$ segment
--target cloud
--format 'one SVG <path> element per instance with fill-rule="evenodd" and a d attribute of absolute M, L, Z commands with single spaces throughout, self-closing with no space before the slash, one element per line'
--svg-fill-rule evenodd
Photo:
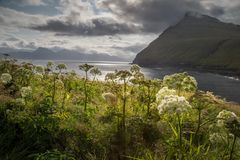
<path fill-rule="evenodd" d="M 128 34 L 143 34 L 156 33 L 158 34 L 168 27 L 175 24 L 183 17 L 185 13 L 191 11 L 207 14 L 221 18 L 226 21 L 230 20 L 239 19 L 236 15 L 238 14 L 237 9 L 231 9 L 236 11 L 234 15 L 233 14 L 234 19 L 231 19 L 231 12 L 229 8 L 234 7 L 229 5 L 223 0 L 219 3 L 215 0 L 147 0 L 101 0 L 100 2 L 95 0 L 59 0 L 59 5 L 55 7 L 59 10 L 60 14 L 56 16 L 52 16 L 32 15 L 6 8 L 0 7 L 0 24 L 4 24 L 6 26 L 10 26 L 23 27 L 39 31 L 52 32 L 59 36 L 100 36 L 105 35 Z M 40 3 L 40 0 L 20 0 L 26 3 Z M 234 4 L 238 4 L 237 0 L 233 0 Z"/>
<path fill-rule="evenodd" d="M 19 5 L 21 5 L 25 6 L 26 5 L 33 6 L 46 5 L 43 1 L 44 0 L 9 0 L 9 1 Z"/>
<path fill-rule="evenodd" d="M 77 1 L 73 0 L 61 0 L 58 8 L 62 15 L 57 17 L 49 18 L 45 24 L 38 24 L 30 28 L 35 30 L 44 31 L 49 31 L 54 32 L 58 35 L 65 36 L 75 36 L 73 35 L 91 36 L 110 35 L 121 34 L 135 33 L 139 30 L 137 25 L 124 21 L 117 19 L 110 15 L 99 15 L 95 13 L 97 9 L 94 9 L 93 1 L 85 0 L 86 1 L 81 0 Z"/>
<path fill-rule="evenodd" d="M 80 22 L 77 24 L 72 24 L 72 23 L 68 21 L 58 20 L 56 19 L 50 20 L 46 23 L 47 24 L 34 26 L 31 28 L 37 30 L 42 31 L 51 31 L 57 33 L 56 35 L 75 36 L 75 35 L 92 36 L 111 35 L 118 34 L 122 34 L 137 33 L 138 29 L 138 27 L 132 24 L 124 23 L 120 23 L 113 19 L 109 18 L 103 18 L 94 18 L 90 20 L 87 22 Z"/>
<path fill-rule="evenodd" d="M 28 42 L 24 41 L 20 41 L 15 44 L 16 48 L 23 49 L 36 49 L 37 47 L 35 42 Z"/>
<path fill-rule="evenodd" d="M 134 44 L 127 46 L 121 46 L 115 45 L 111 47 L 111 48 L 127 52 L 137 53 L 141 51 L 142 49 L 146 47 L 146 44 L 144 43 L 145 44 L 137 43 L 135 44 Z"/>
<path fill-rule="evenodd" d="M 33 15 L 27 14 L 23 12 L 21 12 L 11 9 L 3 7 L 0 7 L 0 14 L 1 12 L 0 19 L 0 25 L 5 26 L 13 27 L 17 28 L 19 27 L 23 28 L 31 26 L 38 24 L 43 24 L 46 20 L 46 16 L 38 15 Z"/>
<path fill-rule="evenodd" d="M 200 0 L 199 1 L 193 0 L 149 0 L 148 1 L 142 0 L 105 0 L 101 2 L 101 6 L 107 8 L 114 14 L 121 19 L 125 19 L 123 20 L 138 23 L 142 26 L 142 31 L 145 32 L 158 33 L 162 31 L 169 26 L 174 24 L 178 22 L 182 18 L 186 12 L 197 12 L 217 16 L 224 14 L 224 9 L 216 5 L 212 5 L 212 4 L 207 7 L 202 4 Z"/>

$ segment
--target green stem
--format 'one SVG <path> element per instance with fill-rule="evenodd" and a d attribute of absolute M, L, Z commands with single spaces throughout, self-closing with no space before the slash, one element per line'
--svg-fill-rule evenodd
<path fill-rule="evenodd" d="M 195 134 L 194 139 L 196 139 L 198 135 L 199 129 L 200 131 L 201 123 L 201 110 L 198 110 L 198 124 Z"/>
<path fill-rule="evenodd" d="M 151 101 L 150 88 L 149 86 L 148 88 L 148 93 L 147 91 L 148 97 L 147 110 L 147 114 L 149 117 L 150 111 L 150 107 Z"/>
<path fill-rule="evenodd" d="M 56 85 L 56 77 L 57 76 L 53 75 L 54 76 L 53 79 L 54 77 L 53 84 L 53 88 L 52 101 L 53 105 L 55 103 L 55 99 Z"/>
<path fill-rule="evenodd" d="M 181 115 L 177 114 L 178 119 L 179 131 L 179 140 L 180 150 L 182 147 L 182 130 L 181 123 L 180 116 Z"/>
<path fill-rule="evenodd" d="M 124 78 L 124 83 L 123 98 L 123 102 L 122 115 L 123 113 L 122 118 L 122 132 L 123 130 L 122 135 L 123 133 L 122 137 L 123 139 L 122 138 L 123 142 L 123 155 L 125 155 L 126 151 L 126 136 L 125 138 L 126 130 L 126 124 L 125 120 L 126 116 L 126 100 L 127 100 L 126 96 L 127 86 L 126 81 Z"/>
<path fill-rule="evenodd" d="M 234 149 L 236 141 L 236 137 L 237 138 L 235 134 L 234 135 L 234 139 L 231 150 L 230 155 L 230 156 L 229 160 L 232 160 L 233 158 Z"/>

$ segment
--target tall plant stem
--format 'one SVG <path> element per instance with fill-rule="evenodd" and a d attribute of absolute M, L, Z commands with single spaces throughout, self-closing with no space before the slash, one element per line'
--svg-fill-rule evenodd
<path fill-rule="evenodd" d="M 230 156 L 229 160 L 232 160 L 233 158 L 234 149 L 236 141 L 236 137 L 237 138 L 235 134 L 234 135 L 234 139 L 231 149 Z"/>
<path fill-rule="evenodd" d="M 125 133 L 125 124 L 126 110 L 126 83 L 124 79 L 124 88 L 123 93 L 124 91 L 123 95 L 124 93 L 123 98 L 123 104 L 122 113 L 123 115 L 122 120 L 123 130 Z"/>
<path fill-rule="evenodd" d="M 87 108 L 87 101 L 88 97 L 87 92 L 87 72 L 85 72 L 85 76 L 84 87 L 85 98 L 84 103 L 84 109 L 86 112 Z"/>
<path fill-rule="evenodd" d="M 200 131 L 201 123 L 201 110 L 198 110 L 198 124 L 194 137 L 195 141 L 198 135 L 199 129 Z"/>
<path fill-rule="evenodd" d="M 180 150 L 182 147 L 182 128 L 181 123 L 180 116 L 181 115 L 177 114 L 178 119 L 179 133 L 179 140 Z"/>
<path fill-rule="evenodd" d="M 126 116 L 126 98 L 127 100 L 126 96 L 126 92 L 127 88 L 126 84 L 126 80 L 124 80 L 124 85 L 123 96 L 123 100 L 122 115 L 122 136 L 123 140 L 122 138 L 123 142 L 123 155 L 125 155 L 126 151 L 126 134 L 125 136 L 126 132 L 126 124 L 125 120 Z"/>
<path fill-rule="evenodd" d="M 52 101 L 53 105 L 55 103 L 55 99 L 56 85 L 56 76 L 54 74 L 53 77 L 54 75 L 53 80 L 53 88 Z"/>

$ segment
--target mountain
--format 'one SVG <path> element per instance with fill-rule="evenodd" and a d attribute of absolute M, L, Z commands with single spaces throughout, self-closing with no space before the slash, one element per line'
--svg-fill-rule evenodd
<path fill-rule="evenodd" d="M 139 53 L 132 62 L 141 66 L 153 67 L 166 66 L 171 66 L 178 67 L 182 66 L 187 67 L 194 67 L 210 69 L 227 70 L 240 70 L 240 26 L 235 24 L 227 23 L 222 22 L 215 18 L 206 15 L 202 15 L 197 13 L 192 13 L 190 12 L 185 15 L 183 19 L 175 25 L 168 28 L 155 40 L 146 48 Z"/>
<path fill-rule="evenodd" d="M 47 48 L 40 47 L 33 51 L 29 51 L 15 50 L 11 52 L 4 52 L 0 53 L 0 55 L 3 54 L 7 53 L 8 54 L 12 57 L 18 59 L 25 59 L 44 60 L 71 60 L 90 61 L 125 61 L 127 60 L 116 56 L 112 56 L 107 54 L 99 54 L 95 53 L 89 54 L 83 53 L 80 51 L 74 50 L 70 50 L 64 49 L 57 52 L 55 52 Z"/>

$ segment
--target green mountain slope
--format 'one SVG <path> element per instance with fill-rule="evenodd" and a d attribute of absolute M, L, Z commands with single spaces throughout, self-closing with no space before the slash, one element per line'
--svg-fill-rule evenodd
<path fill-rule="evenodd" d="M 174 26 L 170 27 L 166 30 L 155 40 L 146 48 L 137 55 L 133 62 L 142 66 L 182 66 L 199 67 L 215 69 L 231 69 L 236 70 L 240 69 L 240 26 L 228 23 L 224 23 L 215 18 L 209 16 L 196 14 L 192 13 L 187 13 L 183 19 L 179 23 Z"/>

